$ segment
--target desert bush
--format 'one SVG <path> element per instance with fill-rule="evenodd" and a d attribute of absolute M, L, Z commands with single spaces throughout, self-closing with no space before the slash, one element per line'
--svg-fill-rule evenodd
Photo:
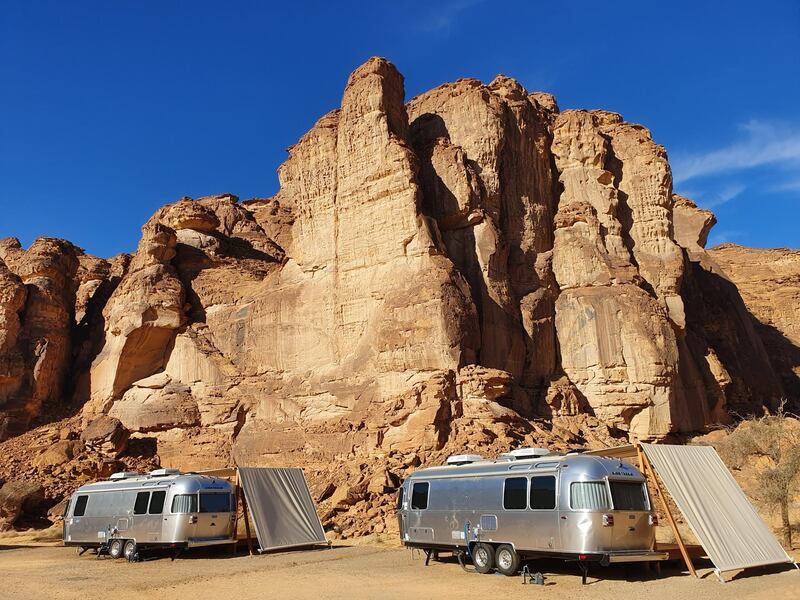
<path fill-rule="evenodd" d="M 768 510 L 776 510 L 780 511 L 783 543 L 787 548 L 792 549 L 792 534 L 789 511 L 794 496 L 800 486 L 800 423 L 796 416 L 785 412 L 782 404 L 776 413 L 745 419 L 719 443 L 718 450 L 723 459 L 734 469 L 740 469 L 755 459 L 763 458 L 765 465 L 759 476 L 759 484 L 751 492 L 754 500 Z"/>

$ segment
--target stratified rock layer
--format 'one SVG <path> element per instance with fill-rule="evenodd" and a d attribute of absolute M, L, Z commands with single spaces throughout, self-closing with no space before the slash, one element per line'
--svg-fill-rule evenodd
<path fill-rule="evenodd" d="M 501 75 L 487 85 L 471 78 L 444 85 L 405 102 L 402 76 L 390 62 L 374 57 L 351 74 L 339 108 L 323 116 L 291 149 L 279 172 L 280 190 L 273 198 L 242 201 L 230 194 L 180 200 L 161 209 L 144 225 L 136 253 L 105 260 L 90 256 L 62 241 L 41 239 L 25 252 L 14 239 L 0 245 L 0 436 L 13 435 L 37 420 L 65 419 L 4 443 L 0 476 L 42 477 L 48 497 L 57 500 L 72 483 L 118 468 L 159 463 L 193 470 L 232 463 L 305 466 L 326 522 L 349 534 L 393 530 L 388 496 L 410 470 L 460 451 L 499 453 L 515 446 L 609 445 L 626 438 L 657 439 L 730 420 L 730 412 L 753 412 L 775 405 L 791 386 L 785 375 L 794 365 L 770 357 L 739 293 L 704 247 L 714 215 L 673 194 L 667 154 L 646 129 L 608 111 L 560 111 L 554 98 Z M 791 342 L 791 311 L 767 309 L 767 297 L 747 302 L 763 323 L 776 323 Z M 37 435 L 52 442 L 38 445 L 34 461 L 18 455 Z"/>

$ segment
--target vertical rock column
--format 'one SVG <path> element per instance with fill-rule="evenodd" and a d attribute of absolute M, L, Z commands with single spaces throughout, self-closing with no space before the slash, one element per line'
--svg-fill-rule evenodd
<path fill-rule="evenodd" d="M 644 283 L 625 242 L 627 233 L 621 221 L 619 191 L 614 185 L 614 174 L 607 168 L 610 158 L 609 142 L 600 129 L 606 117 L 585 111 L 566 111 L 557 118 L 554 125 L 553 152 L 563 188 L 555 220 L 553 267 L 561 292 L 556 302 L 556 325 L 564 372 L 585 397 L 594 413 L 602 420 L 641 438 L 662 436 L 680 424 L 673 423 L 672 410 L 678 355 L 675 334 L 662 304 L 638 284 Z"/>
<path fill-rule="evenodd" d="M 9 403 L 14 400 L 21 385 L 24 369 L 24 364 L 17 345 L 17 341 L 21 327 L 19 314 L 24 306 L 27 294 L 26 290 L 19 277 L 10 271 L 4 262 L 0 259 L 0 441 L 6 438 L 12 425 L 13 414 L 8 411 Z"/>
<path fill-rule="evenodd" d="M 623 235 L 641 276 L 661 303 L 667 308 L 670 319 L 681 331 L 685 326 L 684 306 L 680 294 L 680 286 L 683 273 L 683 253 L 674 239 L 673 215 L 672 176 L 665 149 L 652 140 L 649 130 L 640 125 L 623 122 L 620 115 L 603 111 L 592 111 L 601 132 L 609 140 L 608 149 L 610 153 L 606 162 L 606 168 L 613 173 L 618 200 L 618 216 L 623 228 Z"/>
<path fill-rule="evenodd" d="M 170 261 L 175 257 L 176 235 L 174 230 L 160 222 L 155 215 L 142 229 L 142 238 L 127 273 L 113 293 L 103 312 L 106 323 L 106 334 L 104 346 L 93 362 L 90 373 L 91 385 L 91 403 L 85 412 L 103 412 L 136 381 L 154 374 L 164 368 L 175 333 L 184 323 L 185 292 Z"/>
<path fill-rule="evenodd" d="M 71 331 L 74 321 L 75 293 L 75 278 L 78 266 L 77 249 L 68 242 L 52 238 L 38 238 L 28 250 L 22 250 L 17 239 L 5 240 L 0 245 L 0 257 L 21 280 L 27 289 L 20 327 L 16 338 L 18 352 L 25 366 L 24 375 L 19 386 L 9 399 L 6 407 L 13 415 L 9 424 L 8 434 L 21 433 L 32 419 L 41 415 L 48 405 L 54 405 L 62 401 L 71 357 Z M 12 290 L 17 286 L 11 283 L 12 305 L 16 305 L 20 298 L 19 293 Z M 10 343 L 12 336 L 7 336 L 6 345 Z M 16 328 L 12 317 L 11 330 Z"/>
<path fill-rule="evenodd" d="M 479 363 L 506 371 L 525 384 L 539 385 L 555 371 L 556 356 L 552 299 L 545 289 L 550 266 L 545 255 L 552 247 L 553 184 L 549 148 L 548 116 L 539 104 L 516 81 L 499 75 L 488 87 L 472 79 L 444 85 L 413 99 L 408 106 L 412 121 L 411 138 L 421 162 L 421 178 L 424 195 L 423 211 L 436 219 L 450 257 L 469 281 L 481 320 L 481 348 Z"/>

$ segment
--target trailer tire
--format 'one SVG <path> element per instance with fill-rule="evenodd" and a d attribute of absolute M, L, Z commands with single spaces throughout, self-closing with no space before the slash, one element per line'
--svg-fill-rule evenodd
<path fill-rule="evenodd" d="M 519 556 L 511 545 L 507 544 L 503 544 L 498 547 L 496 551 L 495 558 L 496 567 L 497 571 L 507 576 L 515 576 L 519 570 L 520 560 Z"/>
<path fill-rule="evenodd" d="M 472 561 L 476 571 L 479 573 L 484 574 L 491 572 L 494 567 L 495 561 L 495 553 L 494 549 L 491 545 L 483 543 L 477 543 L 471 550 Z"/>
<path fill-rule="evenodd" d="M 127 540 L 124 545 L 123 554 L 124 558 L 130 562 L 135 561 L 134 557 L 137 552 L 137 543 L 133 540 Z"/>
<path fill-rule="evenodd" d="M 123 557 L 123 550 L 124 540 L 120 539 L 112 539 L 109 544 L 109 548 L 108 552 L 110 557 L 116 559 Z"/>

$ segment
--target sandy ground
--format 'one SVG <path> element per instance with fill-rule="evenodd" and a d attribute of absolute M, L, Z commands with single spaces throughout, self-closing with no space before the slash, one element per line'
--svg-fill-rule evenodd
<path fill-rule="evenodd" d="M 87 600 L 96 598 L 234 600 L 289 598 L 339 599 L 376 598 L 529 598 L 613 600 L 644 598 L 648 600 L 755 599 L 800 599 L 800 571 L 782 568 L 763 569 L 738 575 L 726 584 L 719 583 L 709 568 L 700 568 L 701 579 L 694 579 L 680 572 L 675 564 L 664 565 L 660 578 L 636 565 L 594 569 L 586 586 L 582 586 L 575 565 L 546 561 L 531 564 L 546 575 L 546 586 L 522 585 L 522 578 L 466 573 L 450 558 L 425 567 L 423 558 L 405 549 L 374 545 L 340 546 L 329 549 L 288 552 L 250 557 L 245 554 L 233 556 L 226 550 L 200 550 L 173 561 L 161 555 L 136 564 L 88 555 L 78 556 L 75 549 L 49 545 L 15 544 L 10 540 L 0 540 L 0 600 Z"/>

